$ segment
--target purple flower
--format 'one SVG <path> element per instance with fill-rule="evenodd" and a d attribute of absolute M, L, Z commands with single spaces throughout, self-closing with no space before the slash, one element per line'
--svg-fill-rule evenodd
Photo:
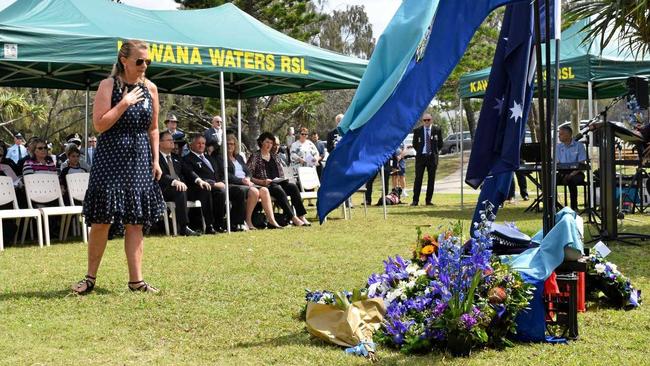
<path fill-rule="evenodd" d="M 475 317 L 471 315 L 466 313 L 467 314 L 462 314 L 460 318 L 460 325 L 465 327 L 465 329 L 470 330 L 477 324 L 477 321 Z"/>

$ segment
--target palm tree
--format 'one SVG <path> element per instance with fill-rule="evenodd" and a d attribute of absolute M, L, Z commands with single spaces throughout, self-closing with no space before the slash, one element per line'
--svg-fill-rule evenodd
<path fill-rule="evenodd" d="M 588 18 L 590 20 L 584 29 L 587 33 L 586 41 L 598 40 L 602 49 L 617 37 L 624 49 L 629 49 L 636 58 L 643 57 L 650 49 L 650 0 L 579 0 L 570 5 L 569 17 L 575 20 Z"/>

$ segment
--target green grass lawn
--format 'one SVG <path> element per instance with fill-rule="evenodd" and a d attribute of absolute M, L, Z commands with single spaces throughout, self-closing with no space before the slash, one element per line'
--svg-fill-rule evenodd
<path fill-rule="evenodd" d="M 303 304 L 304 288 L 335 290 L 362 286 L 369 275 L 382 270 L 382 259 L 398 254 L 408 257 L 417 224 L 443 225 L 460 218 L 467 224 L 471 214 L 470 204 L 461 213 L 457 195 L 437 195 L 433 207 L 390 207 L 388 220 L 383 220 L 380 208 L 370 208 L 366 218 L 360 204 L 355 206 L 352 220 L 339 220 L 340 210 L 323 226 L 186 238 L 147 237 L 145 253 L 145 278 L 163 291 L 158 295 L 134 294 L 127 290 L 127 274 L 122 240 L 110 241 L 98 278 L 96 292 L 84 297 L 72 296 L 68 290 L 69 285 L 83 276 L 85 269 L 85 246 L 80 243 L 55 243 L 45 250 L 32 245 L 10 247 L 0 255 L 0 365 L 44 365 L 72 364 L 117 365 L 161 364 L 166 365 L 194 364 L 243 365 L 367 365 L 365 360 L 345 355 L 342 349 L 311 339 L 297 315 Z M 650 358 L 650 310 L 646 305 L 629 312 L 611 309 L 599 303 L 589 303 L 587 312 L 579 315 L 580 339 L 567 345 L 522 344 L 504 351 L 485 350 L 473 353 L 469 359 L 454 359 L 444 353 L 410 358 L 385 348 L 379 350 L 380 364 L 515 365 L 644 365 Z M 632 246 L 613 243 L 611 258 L 642 292 L 650 291 L 650 262 L 646 245 Z M 540 214 L 522 214 L 523 205 L 509 205 L 499 213 L 499 220 L 516 221 L 525 232 L 532 234 L 541 226 Z M 650 233 L 650 218 L 644 215 L 631 215 L 636 221 L 626 221 L 624 230 Z"/>

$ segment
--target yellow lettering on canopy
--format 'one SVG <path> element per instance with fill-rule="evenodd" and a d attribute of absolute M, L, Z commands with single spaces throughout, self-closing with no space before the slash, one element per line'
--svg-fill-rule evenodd
<path fill-rule="evenodd" d="M 255 53 L 254 54 L 254 68 L 260 70 L 265 70 L 265 58 L 263 54 Z"/>
<path fill-rule="evenodd" d="M 155 62 L 160 62 L 162 61 L 163 45 L 160 45 L 153 43 L 151 45 L 150 43 L 149 53 L 149 57 Z"/>
<path fill-rule="evenodd" d="M 186 46 L 178 46 L 177 44 L 176 48 L 177 52 L 177 59 L 178 63 L 188 64 L 189 62 L 189 56 L 188 47 Z"/>
<path fill-rule="evenodd" d="M 281 56 L 280 58 L 281 68 L 280 72 L 291 72 L 291 58 L 287 56 Z"/>
<path fill-rule="evenodd" d="M 222 67 L 224 64 L 224 58 L 225 54 L 224 50 L 222 50 L 208 49 L 210 56 L 212 65 Z"/>
<path fill-rule="evenodd" d="M 254 54 L 255 53 L 246 51 L 245 53 L 244 51 L 244 67 L 247 69 L 257 69 L 257 68 L 254 62 Z"/>
<path fill-rule="evenodd" d="M 190 64 L 198 64 L 202 65 L 202 61 L 199 49 L 197 47 L 193 47 L 190 62 Z"/>
<path fill-rule="evenodd" d="M 171 45 L 166 45 L 164 52 L 163 58 L 163 62 L 167 62 L 176 63 L 176 61 L 174 55 L 173 49 Z"/>
<path fill-rule="evenodd" d="M 309 70 L 306 69 L 305 64 L 305 59 L 303 58 L 299 59 L 302 61 L 300 62 L 301 68 L 301 74 L 306 75 L 310 74 L 309 73 Z"/>
<path fill-rule="evenodd" d="M 244 53 L 245 52 L 236 50 L 232 52 L 234 56 L 236 62 L 236 66 L 239 68 L 241 68 L 241 59 L 244 55 Z"/>
<path fill-rule="evenodd" d="M 470 93 L 474 93 L 477 92 L 476 83 L 477 82 L 471 82 L 469 86 L 470 90 Z"/>
<path fill-rule="evenodd" d="M 291 72 L 293 73 L 297 73 L 295 74 L 301 73 L 301 67 L 300 58 L 292 58 L 292 60 L 291 65 L 292 63 Z"/>
<path fill-rule="evenodd" d="M 274 55 L 268 54 L 270 55 L 266 55 L 266 70 L 269 71 L 274 71 L 276 67 Z"/>
<path fill-rule="evenodd" d="M 569 74 L 568 78 L 571 79 L 575 79 L 575 74 L 573 72 L 572 67 L 569 67 L 568 70 L 568 74 Z"/>
<path fill-rule="evenodd" d="M 235 68 L 236 66 L 235 60 L 234 59 L 232 50 L 227 50 L 225 60 L 224 67 L 230 67 Z"/>

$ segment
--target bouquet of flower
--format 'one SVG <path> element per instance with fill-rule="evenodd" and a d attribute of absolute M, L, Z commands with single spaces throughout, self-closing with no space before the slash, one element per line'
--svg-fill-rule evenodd
<path fill-rule="evenodd" d="M 588 266 L 588 270 L 587 287 L 589 294 L 597 296 L 599 291 L 602 291 L 609 301 L 613 304 L 619 307 L 628 307 L 632 308 L 640 306 L 641 300 L 641 291 L 633 287 L 629 279 L 620 272 L 615 264 L 606 261 L 597 253 L 589 255 Z"/>
<path fill-rule="evenodd" d="M 482 223 L 477 225 L 474 238 L 463 244 L 460 234 L 462 230 L 460 223 L 436 236 L 422 235 L 420 228 L 412 260 L 406 260 L 398 256 L 384 262 L 385 271 L 381 274 L 373 274 L 368 281 L 368 297 L 373 298 L 378 297 L 384 299 L 387 307 L 385 319 L 375 338 L 378 342 L 395 347 L 406 353 L 417 353 L 428 352 L 435 347 L 448 349 L 454 354 L 468 354 L 472 348 L 487 345 L 502 347 L 510 344 L 505 337 L 515 329 L 514 319 L 517 313 L 527 307 L 532 295 L 532 286 L 525 284 L 518 274 L 492 256 L 487 217 L 491 215 L 488 211 Z"/>
<path fill-rule="evenodd" d="M 383 299 L 369 299 L 365 290 L 344 291 L 335 293 L 327 291 L 306 291 L 306 305 L 303 310 L 304 317 L 306 322 L 307 330 L 314 336 L 335 344 L 347 347 L 346 352 L 352 354 L 364 356 L 371 359 L 375 359 L 376 348 L 372 340 L 374 332 L 378 329 L 383 319 L 385 311 Z"/>

